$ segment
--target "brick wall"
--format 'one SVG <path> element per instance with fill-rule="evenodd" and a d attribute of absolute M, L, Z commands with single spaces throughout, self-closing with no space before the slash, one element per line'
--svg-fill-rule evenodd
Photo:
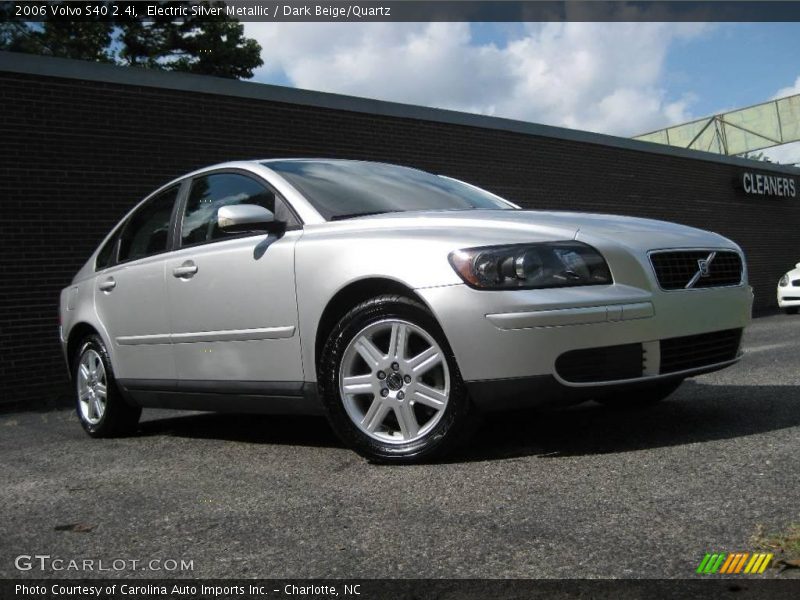
<path fill-rule="evenodd" d="M 494 191 L 526 207 L 597 211 L 664 219 L 714 230 L 739 242 L 747 253 L 759 311 L 775 306 L 775 285 L 780 275 L 800 259 L 795 225 L 800 217 L 800 202 L 749 198 L 734 190 L 732 181 L 743 167 L 721 161 L 709 161 L 511 131 L 243 97 L 4 71 L 0 67 L 0 189 L 3 197 L 0 236 L 2 291 L 0 298 L 1 402 L 43 399 L 64 391 L 66 376 L 57 341 L 57 296 L 112 225 L 141 197 L 167 180 L 201 166 L 234 159 L 303 156 L 343 157 L 380 160 L 411 165 L 461 178 Z"/>

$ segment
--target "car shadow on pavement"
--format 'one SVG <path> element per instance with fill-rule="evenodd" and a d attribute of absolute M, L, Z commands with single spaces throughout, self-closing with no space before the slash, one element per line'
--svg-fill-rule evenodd
<path fill-rule="evenodd" d="M 545 411 L 520 411 L 490 415 L 469 449 L 451 460 L 460 462 L 498 459 L 536 455 L 542 457 L 577 456 L 624 452 L 741 437 L 788 428 L 800 425 L 800 386 L 770 386 L 710 385 L 687 381 L 668 399 L 658 404 L 631 409 L 612 409 L 593 402 L 559 410 Z"/>
<path fill-rule="evenodd" d="M 539 411 L 529 410 L 490 414 L 465 450 L 449 457 L 446 462 L 469 462 L 535 456 L 543 458 L 624 452 L 748 436 L 800 425 L 800 386 L 768 386 L 710 385 L 688 381 L 668 400 L 656 405 L 628 410 L 611 409 L 592 402 L 559 410 Z M 166 418 L 157 419 L 157 412 L 141 424 L 139 435 L 218 439 L 247 443 L 291 445 L 315 447 L 344 447 L 322 417 L 240 415 L 207 413 L 183 415 L 172 413 Z"/>
<path fill-rule="evenodd" d="M 171 436 L 204 439 L 215 439 L 248 443 L 292 445 L 314 447 L 343 447 L 323 417 L 303 416 L 235 414 L 215 413 L 195 413 L 184 415 L 171 413 L 171 417 L 150 419 L 141 422 L 138 434 L 146 436 Z M 149 417 L 157 417 L 158 413 L 154 412 Z"/>

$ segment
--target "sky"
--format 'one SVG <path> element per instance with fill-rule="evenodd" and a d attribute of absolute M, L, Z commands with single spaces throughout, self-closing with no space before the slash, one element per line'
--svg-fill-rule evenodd
<path fill-rule="evenodd" d="M 800 91 L 800 23 L 572 23 L 245 23 L 246 34 L 260 41 L 265 65 L 256 71 L 254 81 L 504 117 L 622 136 L 631 136 L 731 109 L 751 105 Z M 800 143 L 769 150 L 768 155 L 781 162 L 800 162 Z"/>

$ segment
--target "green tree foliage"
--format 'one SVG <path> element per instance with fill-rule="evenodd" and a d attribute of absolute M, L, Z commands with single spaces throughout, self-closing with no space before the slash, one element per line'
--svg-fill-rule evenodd
<path fill-rule="evenodd" d="M 167 70 L 188 72 L 230 78 L 251 78 L 254 69 L 262 65 L 260 44 L 245 36 L 243 26 L 237 20 L 225 15 L 221 15 L 216 16 L 158 17 L 147 21 L 122 14 L 113 21 L 72 22 L 67 19 L 50 18 L 41 24 L 29 24 L 1 19 L 0 24 L 0 50 L 6 50 Z M 161 2 L 164 7 L 189 6 L 191 2 Z M 209 2 L 204 5 L 224 7 L 224 2 Z"/>
<path fill-rule="evenodd" d="M 112 41 L 113 24 L 104 22 L 73 22 L 66 20 L 52 18 L 45 22 L 40 29 L 24 30 L 11 38 L 9 46 L 10 50 L 43 55 L 103 62 L 113 62 L 109 48 Z"/>
<path fill-rule="evenodd" d="M 253 76 L 253 68 L 260 66 L 263 62 L 260 57 L 261 47 L 255 40 L 245 38 L 243 34 L 243 26 L 237 21 L 225 18 L 224 20 L 203 23 L 202 27 L 196 28 L 191 34 L 183 36 L 178 47 L 177 58 L 170 64 L 173 69 L 181 71 L 232 78 L 249 78 Z"/>
<path fill-rule="evenodd" d="M 118 52 L 118 62 L 126 65 L 165 69 L 164 59 L 168 49 L 174 45 L 180 36 L 179 31 L 180 23 L 174 21 L 170 18 L 161 17 L 152 22 L 145 23 L 137 19 L 127 18 L 120 19 L 118 38 L 120 45 Z"/>

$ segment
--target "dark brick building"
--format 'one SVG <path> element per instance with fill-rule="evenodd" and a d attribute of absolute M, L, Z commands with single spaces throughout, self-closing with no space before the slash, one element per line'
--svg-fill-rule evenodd
<path fill-rule="evenodd" d="M 0 232 L 2 288 L 0 322 L 0 403 L 52 397 L 65 390 L 66 376 L 57 341 L 57 295 L 113 224 L 138 200 L 161 183 L 198 167 L 233 159 L 304 156 L 341 157 L 378 160 L 410 165 L 460 178 L 498 193 L 526 207 L 603 212 L 665 219 L 713 230 L 737 241 L 746 251 L 759 312 L 775 306 L 775 286 L 780 275 L 800 259 L 796 225 L 800 219 L 800 199 L 748 195 L 736 185 L 745 170 L 800 179 L 799 170 L 594 134 L 482 116 L 198 76 L 120 68 L 112 66 L 0 52 L 0 190 L 2 201 Z"/>

